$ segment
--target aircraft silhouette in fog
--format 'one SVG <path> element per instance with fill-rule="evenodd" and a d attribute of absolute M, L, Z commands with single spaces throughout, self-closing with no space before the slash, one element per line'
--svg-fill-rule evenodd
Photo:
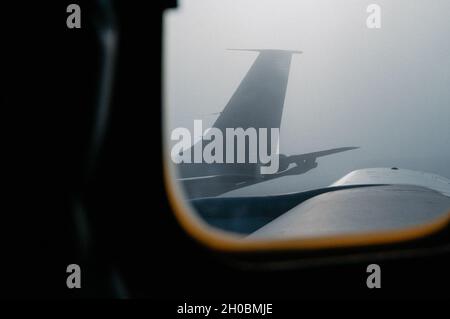
<path fill-rule="evenodd" d="M 292 55 L 303 53 L 298 51 L 256 49 L 258 50 L 241 50 L 259 52 L 258 56 L 223 110 L 218 117 L 212 127 L 224 132 L 229 128 L 240 128 L 245 129 L 253 128 L 257 130 L 262 129 L 280 128 L 281 121 Z M 227 192 L 251 185 L 286 176 L 303 174 L 317 167 L 316 158 L 355 149 L 358 147 L 341 147 L 316 152 L 294 155 L 279 154 L 279 168 L 275 174 L 261 174 L 261 166 L 265 166 L 262 162 L 252 163 L 200 163 L 177 163 L 179 181 L 181 181 L 187 198 L 199 198 L 217 196 Z M 245 146 L 248 155 L 249 146 L 247 142 Z M 204 140 L 197 142 L 206 144 Z M 270 140 L 270 134 L 266 137 Z"/>

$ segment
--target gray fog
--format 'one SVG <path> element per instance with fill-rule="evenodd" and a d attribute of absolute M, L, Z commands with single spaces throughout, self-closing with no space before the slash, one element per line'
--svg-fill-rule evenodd
<path fill-rule="evenodd" d="M 450 0 L 370 0 L 304 0 L 179 0 L 179 9 L 167 12 L 164 21 L 164 97 L 167 131 L 181 126 L 192 129 L 194 119 L 202 119 L 204 126 L 211 125 L 224 107 L 257 56 L 257 52 L 231 51 L 226 49 L 232 48 L 301 50 L 303 54 L 293 56 L 285 100 L 280 135 L 280 152 L 288 155 L 305 153 L 346 146 L 359 146 L 360 149 L 319 158 L 318 167 L 302 175 L 284 177 L 227 193 L 223 196 L 272 194 L 298 191 L 327 186 L 355 169 L 373 167 L 399 167 L 434 173 L 450 178 L 450 43 Z M 381 6 L 381 29 L 370 29 L 366 27 L 367 8 L 372 2 Z"/>

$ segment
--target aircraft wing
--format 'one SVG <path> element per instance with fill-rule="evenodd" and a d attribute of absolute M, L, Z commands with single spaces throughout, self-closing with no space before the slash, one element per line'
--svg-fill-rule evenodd
<path fill-rule="evenodd" d="M 408 185 L 386 185 L 367 188 L 356 188 L 334 191 L 314 197 L 300 204 L 251 234 L 249 238 L 279 239 L 292 238 L 316 237 L 330 235 L 342 235 L 383 231 L 395 230 L 418 226 L 432 222 L 450 211 L 450 198 L 428 188 Z"/>
<path fill-rule="evenodd" d="M 353 171 L 329 187 L 329 191 L 311 197 L 297 205 L 251 234 L 248 238 L 292 238 L 363 233 L 405 229 L 429 223 L 450 213 L 450 180 L 438 175 L 396 168 L 376 168 Z"/>
<path fill-rule="evenodd" d="M 389 230 L 415 226 L 430 222 L 450 212 L 450 180 L 444 177 L 428 173 L 396 168 L 373 168 L 353 171 L 331 185 L 327 187 L 300 192 L 265 196 L 223 197 L 199 198 L 190 202 L 206 222 L 215 227 L 246 235 L 250 238 L 287 238 L 308 237 Z"/>

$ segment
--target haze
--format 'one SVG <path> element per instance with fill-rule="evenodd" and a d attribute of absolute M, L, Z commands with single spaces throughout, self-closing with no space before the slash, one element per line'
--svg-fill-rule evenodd
<path fill-rule="evenodd" d="M 167 130 L 182 127 L 192 129 L 194 119 L 202 119 L 205 125 L 212 125 L 217 115 L 224 107 L 257 56 L 256 52 L 230 51 L 226 48 L 245 48 L 301 50 L 304 54 L 293 56 L 285 101 L 280 136 L 280 152 L 288 155 L 305 153 L 343 146 L 360 146 L 360 149 L 318 159 L 318 167 L 303 175 L 286 177 L 233 191 L 222 196 L 259 195 L 299 191 L 327 186 L 354 169 L 373 167 L 399 167 L 434 173 L 450 178 L 450 24 L 450 0 L 392 0 L 388 1 L 332 0 L 283 1 L 277 0 L 179 0 L 179 9 L 168 12 L 165 17 L 164 55 L 165 99 Z M 367 6 L 373 2 L 382 7 L 382 29 L 367 29 Z"/>

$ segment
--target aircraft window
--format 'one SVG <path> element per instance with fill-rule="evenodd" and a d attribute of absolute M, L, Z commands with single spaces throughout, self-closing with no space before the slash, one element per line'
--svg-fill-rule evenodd
<path fill-rule="evenodd" d="M 164 19 L 165 143 L 169 186 L 177 195 L 177 200 L 193 212 L 193 218 L 217 230 L 235 233 L 245 240 L 266 238 L 273 239 L 299 238 L 396 230 L 417 227 L 447 217 L 450 210 L 450 63 L 450 19 L 450 1 L 400 0 L 347 1 L 319 0 L 290 1 L 246 0 L 233 1 L 180 0 L 178 9 L 167 11 Z"/>

